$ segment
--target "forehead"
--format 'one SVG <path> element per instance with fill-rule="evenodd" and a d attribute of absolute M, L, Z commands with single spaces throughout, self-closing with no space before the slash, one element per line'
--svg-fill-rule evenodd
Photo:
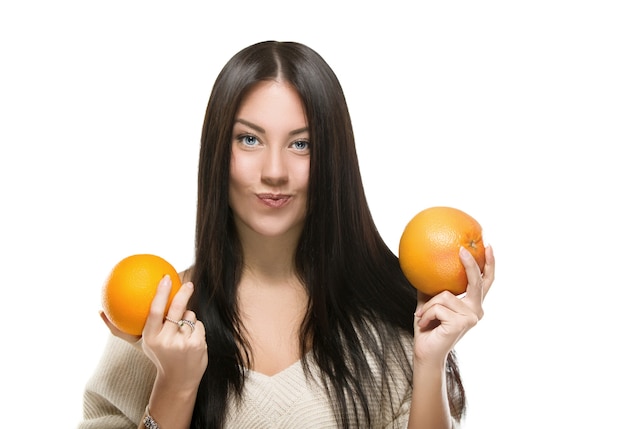
<path fill-rule="evenodd" d="M 292 85 L 287 82 L 272 80 L 258 82 L 247 91 L 240 104 L 236 115 L 236 119 L 245 119 L 251 121 L 277 121 L 281 119 L 286 122 L 299 122 L 301 125 L 306 123 L 305 111 L 301 97 Z"/>

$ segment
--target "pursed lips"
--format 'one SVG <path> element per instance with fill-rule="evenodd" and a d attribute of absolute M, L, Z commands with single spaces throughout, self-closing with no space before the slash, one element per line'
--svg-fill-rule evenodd
<path fill-rule="evenodd" d="M 292 196 L 284 194 L 261 193 L 263 194 L 257 194 L 257 196 L 261 202 L 267 206 L 274 208 L 278 208 L 283 206 L 289 202 Z"/>

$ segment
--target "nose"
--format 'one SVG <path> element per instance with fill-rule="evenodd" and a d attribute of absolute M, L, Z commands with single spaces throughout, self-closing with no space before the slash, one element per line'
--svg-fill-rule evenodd
<path fill-rule="evenodd" d="M 262 171 L 262 181 L 269 185 L 276 186 L 287 182 L 288 178 L 288 170 L 286 160 L 286 154 L 282 147 L 278 147 L 270 145 L 265 152 L 264 161 Z"/>

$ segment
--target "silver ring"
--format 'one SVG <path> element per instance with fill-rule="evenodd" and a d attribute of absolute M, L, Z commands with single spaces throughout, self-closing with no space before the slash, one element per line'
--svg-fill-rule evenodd
<path fill-rule="evenodd" d="M 178 322 L 168 317 L 165 317 L 165 320 L 175 324 L 181 327 L 183 326 L 183 322 L 182 321 L 178 321 Z"/>
<path fill-rule="evenodd" d="M 194 331 L 195 327 L 195 323 L 191 321 L 186 319 L 182 319 L 178 321 L 176 321 L 168 317 L 165 317 L 165 320 L 175 324 L 179 326 L 179 328 L 181 328 L 185 325 L 187 325 L 191 328 L 192 332 Z"/>
<path fill-rule="evenodd" d="M 178 323 L 181 328 L 183 325 L 184 324 L 188 325 L 190 327 L 192 332 L 194 331 L 195 327 L 195 323 L 189 320 L 185 319 L 181 319 Z"/>
<path fill-rule="evenodd" d="M 179 328 L 182 328 L 185 323 L 181 320 L 178 321 L 178 322 L 173 319 L 168 318 L 170 317 L 165 317 L 165 320 L 169 321 L 167 322 L 172 322 L 173 324 L 178 325 Z"/>

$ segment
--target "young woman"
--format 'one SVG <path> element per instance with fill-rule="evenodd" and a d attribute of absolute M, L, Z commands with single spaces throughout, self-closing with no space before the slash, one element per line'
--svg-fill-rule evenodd
<path fill-rule="evenodd" d="M 467 251 L 461 249 L 459 254 L 468 275 L 468 292 L 462 299 L 445 292 L 433 297 L 419 296 L 400 271 L 398 260 L 378 234 L 367 205 L 359 170 L 351 123 L 341 86 L 330 67 L 317 53 L 300 43 L 263 42 L 243 49 L 228 62 L 216 80 L 206 111 L 199 162 L 195 265 L 181 275 L 184 283 L 166 315 L 164 311 L 171 284 L 166 276 L 159 285 L 141 340 L 122 334 L 103 317 L 113 334 L 98 369 L 85 388 L 83 428 L 330 428 L 450 428 L 459 423 L 465 408 L 464 392 L 453 351 L 456 343 L 482 316 L 482 301 L 494 279 L 494 256 L 488 246 L 483 274 Z"/>

